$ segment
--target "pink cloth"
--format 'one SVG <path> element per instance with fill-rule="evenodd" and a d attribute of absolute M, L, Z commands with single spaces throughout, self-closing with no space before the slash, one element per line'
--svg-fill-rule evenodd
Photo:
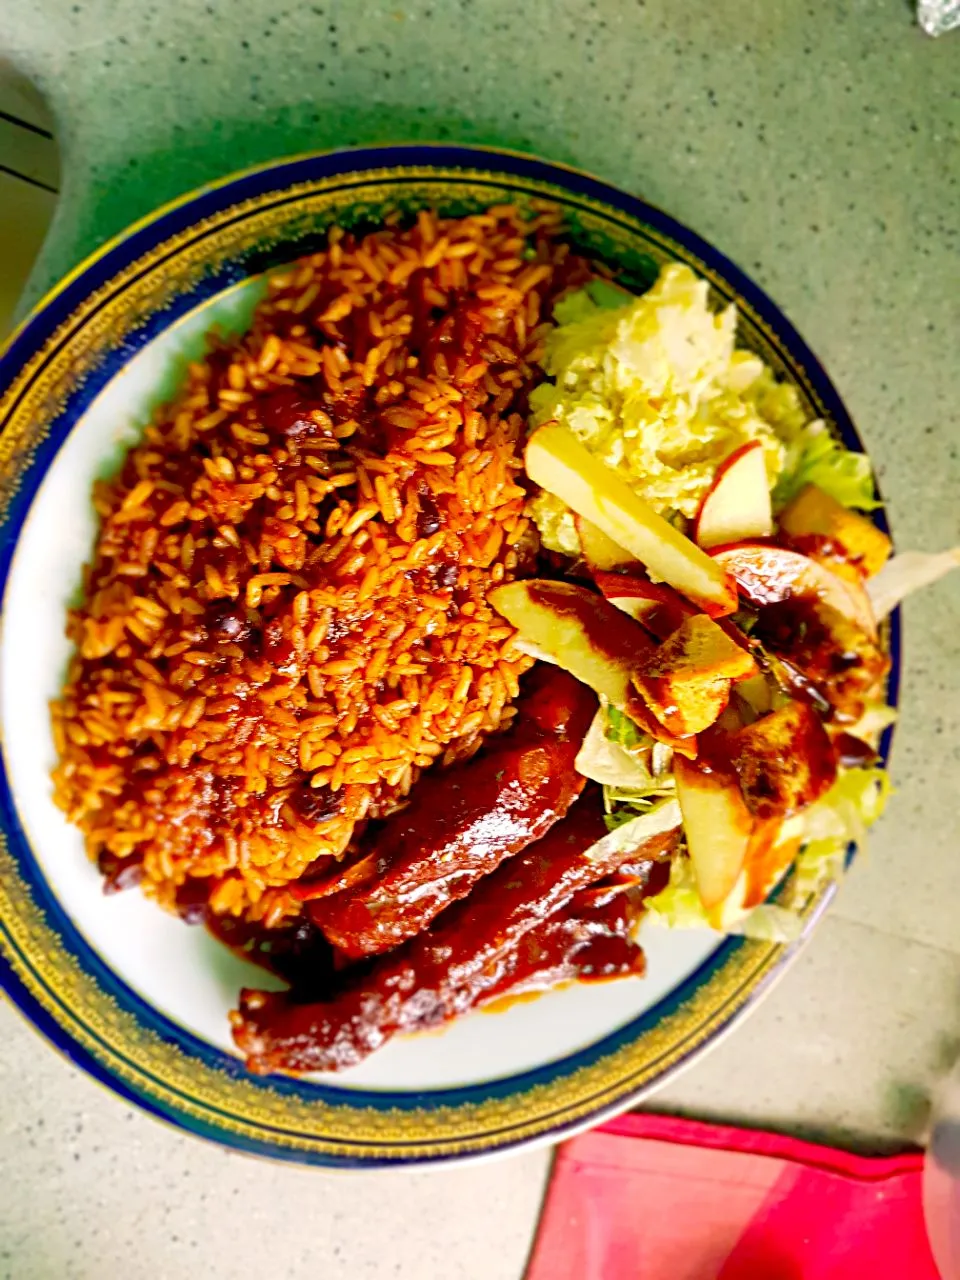
<path fill-rule="evenodd" d="M 867 1158 L 777 1135 L 645 1114 L 630 1114 L 567 1143 L 559 1150 L 526 1280 L 939 1280 L 924 1230 L 921 1193 L 922 1155 L 913 1154 L 884 1158 Z"/>

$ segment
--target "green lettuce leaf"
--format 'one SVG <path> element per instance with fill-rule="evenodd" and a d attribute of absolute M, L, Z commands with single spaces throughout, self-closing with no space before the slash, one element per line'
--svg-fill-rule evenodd
<path fill-rule="evenodd" d="M 647 917 L 670 928 L 711 928 L 700 899 L 689 858 L 677 855 L 671 863 L 669 883 L 660 893 L 647 899 L 644 904 Z"/>
<path fill-rule="evenodd" d="M 648 775 L 644 781 L 635 781 L 627 785 L 604 784 L 603 789 L 604 806 L 606 811 L 605 820 L 608 830 L 614 830 L 662 801 L 675 795 L 676 787 L 671 773 L 657 777 Z"/>
<path fill-rule="evenodd" d="M 635 721 L 612 705 L 604 704 L 605 734 L 608 740 L 616 744 L 632 755 L 643 760 L 645 766 L 654 776 L 659 778 L 669 774 L 672 760 L 672 750 L 656 740 L 650 735 L 639 727 Z"/>
<path fill-rule="evenodd" d="M 740 921 L 731 927 L 730 933 L 760 941 L 766 941 L 787 944 L 798 940 L 803 934 L 804 922 L 802 916 L 794 910 L 784 907 L 777 903 L 770 902 L 762 904 L 751 911 Z"/>
<path fill-rule="evenodd" d="M 671 866 L 670 882 L 661 893 L 647 900 L 645 906 L 649 919 L 672 929 L 715 929 L 708 920 L 700 900 L 689 858 L 675 858 Z M 801 916 L 795 911 L 775 903 L 766 903 L 750 911 L 728 931 L 759 940 L 784 943 L 796 940 L 802 934 L 803 922 Z"/>
<path fill-rule="evenodd" d="M 597 713 L 586 734 L 575 761 L 575 770 L 583 776 L 607 787 L 644 792 L 657 787 L 649 765 L 649 753 L 641 749 L 629 750 L 607 734 L 606 708 L 601 708 Z"/>
<path fill-rule="evenodd" d="M 595 279 L 583 287 L 567 294 L 556 303 L 554 309 L 554 320 L 561 325 L 575 324 L 589 318 L 599 310 L 611 310 L 623 307 L 634 301 L 634 296 L 623 288 L 607 280 Z"/>
<path fill-rule="evenodd" d="M 575 765 L 578 772 L 602 784 L 608 830 L 614 830 L 650 809 L 651 805 L 674 795 L 676 789 L 672 771 L 672 752 L 643 731 L 628 717 L 605 703 L 598 712 L 585 738 Z"/>
<path fill-rule="evenodd" d="M 598 278 L 587 283 L 585 290 L 593 303 L 600 309 L 617 309 L 635 301 L 635 296 L 619 285 L 609 280 Z"/>
<path fill-rule="evenodd" d="M 867 829 L 880 817 L 890 793 L 889 775 L 881 766 L 843 771 L 831 789 L 803 814 L 803 843 L 795 863 L 786 905 L 800 909 L 829 882 L 842 876 L 849 846 L 855 844 L 864 852 Z"/>
<path fill-rule="evenodd" d="M 615 707 L 608 705 L 604 709 L 606 728 L 605 732 L 608 739 L 628 751 L 645 746 L 652 741 L 649 735 L 643 732 L 632 719 Z"/>
<path fill-rule="evenodd" d="M 590 848 L 585 855 L 588 859 L 599 856 L 601 851 L 605 854 L 613 847 L 627 853 L 639 847 L 648 838 L 671 830 L 681 824 L 680 806 L 675 798 L 663 797 L 651 803 L 639 814 L 635 813 L 612 826 L 608 826 L 608 834 Z"/>
<path fill-rule="evenodd" d="M 845 449 L 834 440 L 822 422 L 814 422 L 802 430 L 789 447 L 784 468 L 774 490 L 773 499 L 775 508 L 781 509 L 808 484 L 814 484 L 847 507 L 870 511 L 882 505 L 877 499 L 872 468 L 867 455 Z"/>

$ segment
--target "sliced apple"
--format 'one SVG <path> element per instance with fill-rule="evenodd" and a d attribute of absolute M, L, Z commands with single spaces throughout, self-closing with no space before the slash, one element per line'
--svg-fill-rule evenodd
<path fill-rule="evenodd" d="M 639 625 L 594 592 L 567 582 L 540 580 L 524 580 L 497 587 L 488 593 L 489 602 L 516 628 L 522 641 L 550 655 L 555 662 L 620 709 L 625 709 L 631 694 L 631 673 L 654 648 L 652 640 Z"/>
<path fill-rule="evenodd" d="M 737 593 L 724 568 L 654 511 L 617 473 L 593 456 L 568 429 L 549 422 L 533 433 L 525 449 L 526 474 L 544 489 L 565 502 L 573 511 L 594 524 L 616 544 L 624 548 L 651 571 L 712 616 L 723 616 L 737 609 Z"/>
<path fill-rule="evenodd" d="M 763 448 L 759 442 L 747 442 L 727 457 L 718 469 L 711 486 L 703 498 L 693 526 L 693 537 L 699 546 L 706 549 L 747 539 L 771 536 L 773 532 L 772 506 Z"/>
<path fill-rule="evenodd" d="M 782 530 L 792 537 L 824 538 L 835 544 L 846 559 L 859 567 L 864 577 L 872 577 L 881 569 L 891 555 L 892 545 L 890 538 L 869 519 L 861 513 L 851 510 L 815 485 L 806 485 L 779 515 L 779 524 Z"/>
<path fill-rule="evenodd" d="M 745 866 L 755 822 L 743 799 L 735 776 L 708 772 L 681 757 L 674 761 L 674 774 L 688 850 L 700 899 L 709 920 L 715 927 L 722 928 L 741 905 L 746 892 Z"/>
<path fill-rule="evenodd" d="M 745 873 L 745 891 L 740 906 L 742 911 L 748 911 L 762 903 L 782 878 L 800 851 L 802 840 L 797 836 L 785 836 L 781 823 L 777 818 L 768 822 L 759 824 L 751 839 L 747 855 Z"/>
<path fill-rule="evenodd" d="M 759 674 L 757 665 L 749 653 L 729 638 L 723 629 L 704 614 L 694 614 L 684 620 L 680 627 L 645 659 L 633 675 L 634 686 L 661 724 L 673 734 L 687 736 L 699 733 L 714 724 L 728 704 L 732 681 Z"/>
<path fill-rule="evenodd" d="M 690 858 L 701 902 L 711 926 L 723 930 L 734 926 L 747 912 L 764 901 L 794 861 L 801 845 L 800 836 L 779 818 L 759 822 L 745 806 L 734 775 L 707 773 L 699 766 L 678 758 L 674 766 L 677 791 Z"/>
<path fill-rule="evenodd" d="M 574 523 L 580 543 L 582 556 L 591 572 L 613 570 L 638 564 L 633 554 L 617 544 L 592 522 L 579 515 L 574 515 Z"/>
<path fill-rule="evenodd" d="M 803 554 L 768 543 L 743 542 L 714 549 L 710 554 L 735 579 L 742 594 L 750 603 L 760 607 L 799 597 L 807 597 L 819 599 L 853 622 L 873 638 L 878 632 L 869 597 L 863 588 L 839 577 L 823 565 Z"/>
<path fill-rule="evenodd" d="M 691 604 L 670 587 L 662 583 L 653 583 L 641 572 L 615 573 L 596 570 L 593 574 L 594 581 L 605 597 L 618 608 L 639 622 L 658 639 L 665 639 L 677 629 L 687 617 L 694 616 L 697 611 Z"/>
<path fill-rule="evenodd" d="M 736 770 L 745 802 L 749 810 L 760 820 L 784 819 L 815 802 L 831 787 L 837 776 L 836 755 L 825 728 L 817 714 L 808 704 L 795 701 L 758 719 L 735 733 L 730 742 L 730 758 Z"/>

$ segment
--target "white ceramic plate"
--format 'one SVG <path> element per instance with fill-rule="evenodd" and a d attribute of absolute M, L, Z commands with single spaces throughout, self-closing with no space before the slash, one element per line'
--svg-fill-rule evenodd
<path fill-rule="evenodd" d="M 0 397 L 3 603 L 0 691 L 4 770 L 0 809 L 6 842 L 0 853 L 0 952 L 5 986 L 36 1024 L 90 1072 L 149 1109 L 192 1130 L 249 1150 L 329 1165 L 392 1163 L 480 1154 L 558 1135 L 624 1106 L 701 1050 L 763 991 L 787 955 L 777 946 L 644 927 L 647 978 L 571 987 L 495 1012 L 473 1014 L 435 1033 L 396 1040 L 351 1072 L 299 1081 L 247 1077 L 230 1041 L 227 1016 L 242 985 L 270 985 L 270 979 L 198 929 L 164 914 L 135 892 L 106 897 L 78 833 L 52 804 L 49 775 L 55 759 L 47 706 L 59 693 L 69 654 L 63 620 L 95 541 L 91 483 L 119 460 L 211 328 L 242 329 L 261 290 L 261 268 L 302 254 L 330 222 L 374 216 L 388 204 L 466 206 L 547 196 L 567 206 L 574 237 L 630 274 L 639 260 L 686 259 L 742 311 L 742 336 L 797 384 L 812 411 L 831 420 L 850 445 L 859 444 L 835 394 L 813 358 L 776 309 L 725 260 L 663 214 L 585 177 L 526 158 L 448 148 L 422 147 L 306 158 L 240 176 L 167 209 L 109 248 L 40 307 L 0 364 Z"/>

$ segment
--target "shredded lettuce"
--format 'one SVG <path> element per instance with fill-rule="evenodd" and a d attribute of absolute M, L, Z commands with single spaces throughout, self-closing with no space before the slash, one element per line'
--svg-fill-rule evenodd
<path fill-rule="evenodd" d="M 675 856 L 671 863 L 669 883 L 660 893 L 647 899 L 644 904 L 647 915 L 653 920 L 672 928 L 711 928 L 700 899 L 690 861 L 687 857 Z"/>
<path fill-rule="evenodd" d="M 960 546 L 940 553 L 926 553 L 911 551 L 900 553 L 887 562 L 866 585 L 876 619 L 880 621 L 896 608 L 904 598 L 916 591 L 934 583 L 960 565 Z"/>
<path fill-rule="evenodd" d="M 597 713 L 586 734 L 575 762 L 575 768 L 581 775 L 605 786 L 638 790 L 642 791 L 653 786 L 653 779 L 641 752 L 632 753 L 607 734 L 607 709 L 601 708 Z"/>
<path fill-rule="evenodd" d="M 661 893 L 647 900 L 645 906 L 650 919 L 672 929 L 709 929 L 717 931 L 708 919 L 699 896 L 690 860 L 679 856 L 672 862 L 670 882 Z M 802 917 L 795 911 L 775 903 L 765 903 L 751 911 L 729 927 L 728 932 L 760 940 L 783 942 L 793 941 L 801 935 L 803 926 Z"/>
<path fill-rule="evenodd" d="M 649 807 L 642 813 L 609 829 L 608 833 L 586 851 L 585 857 L 589 859 L 605 855 L 613 848 L 628 853 L 653 836 L 667 832 L 682 825 L 679 805 L 675 798 L 664 798 Z"/>
<path fill-rule="evenodd" d="M 553 419 L 564 425 L 595 455 L 618 474 L 664 518 L 682 523 L 694 516 L 721 463 L 738 447 L 753 441 L 761 443 L 775 507 L 780 509 L 807 484 L 814 484 L 848 507 L 870 510 L 878 506 L 869 458 L 838 445 L 822 421 L 809 421 L 795 386 L 779 380 L 755 353 L 736 346 L 736 311 L 732 306 L 718 312 L 711 308 L 708 285 L 682 263 L 664 265 L 653 287 L 636 297 L 610 281 L 596 280 L 566 295 L 554 307 L 556 326 L 548 336 L 541 364 L 549 379 L 530 393 L 531 428 Z M 576 557 L 580 549 L 571 511 L 557 496 L 541 491 L 532 499 L 530 511 L 546 548 Z"/>
<path fill-rule="evenodd" d="M 783 470 L 774 490 L 773 498 L 776 509 L 782 508 L 808 484 L 813 484 L 847 507 L 871 511 L 882 504 L 876 499 L 874 478 L 869 458 L 864 454 L 847 450 L 833 439 L 823 422 L 815 421 L 803 429 L 789 446 Z"/>
<path fill-rule="evenodd" d="M 628 751 L 644 747 L 652 739 L 640 729 L 632 719 L 615 707 L 607 705 L 603 710 L 604 732 L 608 739 Z"/>
<path fill-rule="evenodd" d="M 783 464 L 785 445 L 806 423 L 795 387 L 778 382 L 755 354 L 735 348 L 736 314 L 733 306 L 719 312 L 711 308 L 708 285 L 683 264 L 665 265 L 652 289 L 635 298 L 606 281 L 596 281 L 561 300 L 554 312 L 558 325 L 547 337 L 542 366 L 551 379 L 531 392 L 531 426 L 558 420 L 665 518 L 693 518 L 722 461 L 744 443 L 756 440 L 763 445 L 768 478 L 772 485 Z M 531 511 L 545 546 L 572 556 L 580 549 L 571 515 L 561 500 L 542 492 L 532 500 Z"/>
<path fill-rule="evenodd" d="M 608 830 L 614 830 L 631 821 L 667 797 L 673 797 L 676 789 L 671 767 L 672 751 L 638 729 L 630 719 L 605 703 L 598 711 L 586 735 L 575 762 L 575 768 L 583 776 L 602 784 Z"/>
<path fill-rule="evenodd" d="M 613 830 L 630 821 L 638 815 L 649 811 L 649 809 L 675 793 L 675 787 L 652 787 L 646 790 L 641 789 L 612 787 L 608 785 L 603 788 L 606 813 L 604 819 L 608 830 Z"/>
<path fill-rule="evenodd" d="M 741 920 L 731 926 L 729 932 L 756 940 L 786 944 L 796 941 L 802 936 L 804 924 L 802 916 L 796 911 L 774 902 L 767 902 L 753 909 Z"/>
<path fill-rule="evenodd" d="M 803 843 L 795 864 L 785 905 L 799 910 L 829 882 L 842 876 L 849 848 L 853 843 L 864 853 L 867 829 L 881 816 L 890 792 L 889 774 L 881 767 L 843 770 L 831 789 L 815 804 L 803 813 Z"/>
<path fill-rule="evenodd" d="M 650 773 L 657 778 L 665 778 L 669 773 L 673 754 L 672 749 L 660 742 L 644 731 L 628 716 L 617 708 L 610 705 L 605 705 L 605 734 L 609 740 L 616 743 L 630 753 L 643 758 Z"/>
<path fill-rule="evenodd" d="M 752 938 L 790 943 L 802 934 L 804 909 L 830 882 L 841 879 L 851 843 L 864 850 L 866 831 L 881 815 L 890 791 L 889 776 L 881 767 L 844 770 L 830 790 L 820 800 L 792 820 L 801 834 L 801 848 L 777 900 L 762 904 L 731 925 L 729 931 Z M 689 858 L 674 858 L 669 885 L 645 904 L 651 918 L 671 928 L 711 928 L 701 903 Z"/>
<path fill-rule="evenodd" d="M 593 316 L 598 310 L 609 310 L 621 308 L 633 301 L 633 295 L 621 287 L 607 280 L 595 279 L 583 287 L 567 294 L 556 303 L 554 309 L 554 318 L 558 324 L 563 325 L 578 323 Z"/>

